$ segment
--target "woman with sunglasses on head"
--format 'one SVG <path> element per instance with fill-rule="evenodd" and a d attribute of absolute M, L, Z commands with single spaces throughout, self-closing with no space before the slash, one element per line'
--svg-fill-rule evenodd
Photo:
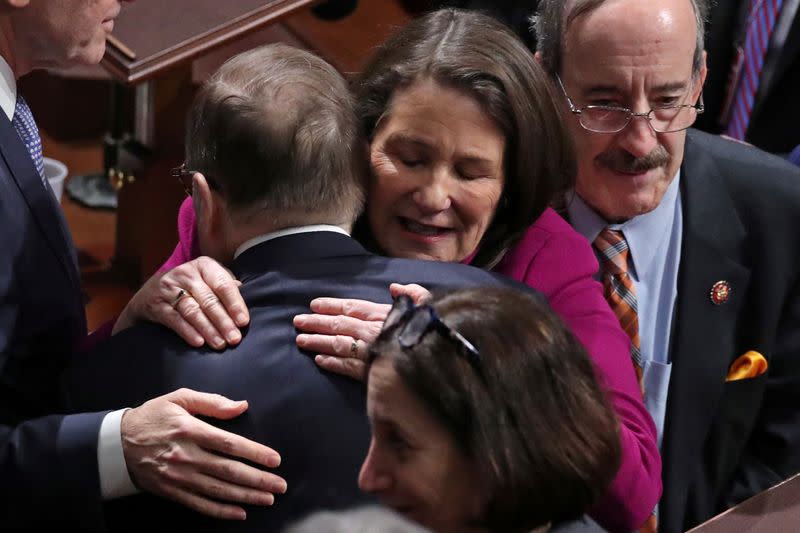
<path fill-rule="evenodd" d="M 529 532 L 553 522 L 580 516 L 606 489 L 616 473 L 620 452 L 616 420 L 583 348 L 538 295 L 503 288 L 474 288 L 451 292 L 417 307 L 405 295 L 397 298 L 375 343 L 369 347 L 367 408 L 373 432 L 370 448 L 359 475 L 359 487 L 376 495 L 385 504 L 436 532 Z"/>
<path fill-rule="evenodd" d="M 643 403 L 630 355 L 630 341 L 603 297 L 602 286 L 593 278 L 599 266 L 589 243 L 549 206 L 562 204 L 573 186 L 576 170 L 573 148 L 548 78 L 518 38 L 502 24 L 479 13 L 441 9 L 412 22 L 383 44 L 354 85 L 361 119 L 368 142 L 367 154 L 370 171 L 365 212 L 353 235 L 378 253 L 398 257 L 461 262 L 503 274 L 539 290 L 591 355 L 620 422 L 621 466 L 606 495 L 589 514 L 612 532 L 634 530 L 647 521 L 661 494 L 661 466 L 654 425 Z M 312 302 L 313 315 L 297 316 L 298 345 L 316 355 L 321 368 L 363 379 L 367 344 L 375 338 L 388 309 L 374 303 L 321 299 Z M 216 306 L 208 319 L 201 312 L 180 319 L 205 321 L 183 337 L 194 344 L 239 334 L 222 306 Z M 181 241 L 166 266 L 174 266 L 201 254 L 194 237 L 194 212 L 189 200 L 182 206 L 179 222 Z M 154 296 L 169 313 L 175 290 L 168 290 Z"/>

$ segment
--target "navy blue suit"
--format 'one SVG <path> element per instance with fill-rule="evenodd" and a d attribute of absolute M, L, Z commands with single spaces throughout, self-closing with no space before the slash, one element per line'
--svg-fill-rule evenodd
<path fill-rule="evenodd" d="M 67 416 L 45 416 L 58 411 L 58 380 L 76 345 L 85 335 L 86 328 L 74 248 L 64 220 L 53 196 L 43 185 L 29 154 L 7 117 L 0 112 L 0 239 L 3 245 L 0 260 L 0 529 L 9 530 L 25 527 L 41 527 L 48 519 L 73 529 L 92 530 L 100 528 L 102 512 L 97 466 L 97 435 L 104 413 Z"/>
<path fill-rule="evenodd" d="M 282 465 L 275 471 L 286 479 L 289 489 L 272 508 L 249 508 L 246 523 L 220 522 L 201 516 L 170 502 L 142 494 L 109 504 L 107 516 L 110 531 L 143 531 L 154 523 L 173 522 L 188 531 L 275 531 L 313 510 L 348 507 L 368 499 L 357 488 L 357 475 L 369 445 L 369 427 L 365 412 L 365 396 L 362 383 L 319 370 L 311 355 L 296 348 L 292 317 L 309 311 L 309 301 L 318 296 L 352 297 L 390 303 L 389 282 L 418 283 L 430 288 L 507 283 L 489 273 L 458 264 L 391 259 L 370 254 L 352 238 L 333 232 L 316 232 L 279 237 L 245 251 L 232 265 L 251 315 L 251 323 L 240 345 L 221 353 L 189 347 L 173 333 L 155 324 L 143 324 L 122 333 L 78 360 L 66 379 L 66 396 L 72 409 L 81 410 L 136 406 L 147 399 L 183 387 L 221 394 L 231 398 L 249 400 L 249 411 L 233 421 L 218 423 L 221 427 L 275 448 L 282 456 Z"/>
<path fill-rule="evenodd" d="M 800 170 L 779 158 L 747 146 L 689 129 L 681 176 L 684 230 L 672 344 L 672 369 L 662 449 L 664 489 L 660 509 L 659 530 L 663 533 L 677 533 L 690 528 L 800 471 L 800 248 L 797 241 L 800 224 Z M 726 382 L 732 363 L 749 349 L 760 352 L 768 362 L 768 370 L 758 377 Z M 729 300 L 714 306 L 709 295 L 711 287 L 722 279 L 732 286 Z"/>

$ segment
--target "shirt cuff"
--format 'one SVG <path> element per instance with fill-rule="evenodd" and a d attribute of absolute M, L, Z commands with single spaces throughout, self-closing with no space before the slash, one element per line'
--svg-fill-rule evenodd
<path fill-rule="evenodd" d="M 100 428 L 97 453 L 101 495 L 104 501 L 131 495 L 139 492 L 131 480 L 127 467 L 122 447 L 121 428 L 122 416 L 127 409 L 123 409 L 106 414 Z"/>

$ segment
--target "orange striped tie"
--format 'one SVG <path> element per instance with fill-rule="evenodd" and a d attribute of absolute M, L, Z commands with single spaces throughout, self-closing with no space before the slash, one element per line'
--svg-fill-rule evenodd
<path fill-rule="evenodd" d="M 594 245 L 600 253 L 604 294 L 624 330 L 631 340 L 631 356 L 638 381 L 643 393 L 642 361 L 641 356 L 636 293 L 633 281 L 628 273 L 628 265 L 627 261 L 629 253 L 628 245 L 621 231 L 605 228 L 595 240 Z"/>

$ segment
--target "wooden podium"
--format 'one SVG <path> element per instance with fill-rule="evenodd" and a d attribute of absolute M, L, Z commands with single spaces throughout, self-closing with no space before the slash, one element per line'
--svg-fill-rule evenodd
<path fill-rule="evenodd" d="M 116 246 L 114 264 L 134 286 L 151 274 L 168 256 L 177 241 L 176 212 L 185 194 L 169 173 L 169 169 L 182 161 L 185 117 L 196 87 L 192 80 L 192 61 L 226 44 L 240 39 L 293 13 L 319 2 L 315 0 L 242 0 L 230 1 L 208 0 L 141 0 L 125 5 L 117 21 L 102 64 L 125 89 L 133 93 L 133 115 L 118 143 L 116 162 L 108 176 L 119 188 Z"/>
<path fill-rule="evenodd" d="M 410 18 L 399 0 L 361 0 L 352 14 L 338 21 L 323 21 L 312 15 L 311 8 L 323 0 L 161 0 L 140 0 L 123 6 L 102 64 L 122 87 L 133 93 L 133 118 L 119 144 L 117 164 L 111 172 L 112 182 L 120 184 L 114 265 L 135 286 L 157 269 L 170 254 L 177 241 L 176 214 L 184 195 L 182 188 L 169 174 L 170 168 L 182 162 L 185 117 L 197 86 L 192 77 L 192 62 L 213 56 L 227 45 L 249 47 L 279 40 L 309 49 L 319 54 L 344 73 L 357 72 L 376 46 Z"/>

